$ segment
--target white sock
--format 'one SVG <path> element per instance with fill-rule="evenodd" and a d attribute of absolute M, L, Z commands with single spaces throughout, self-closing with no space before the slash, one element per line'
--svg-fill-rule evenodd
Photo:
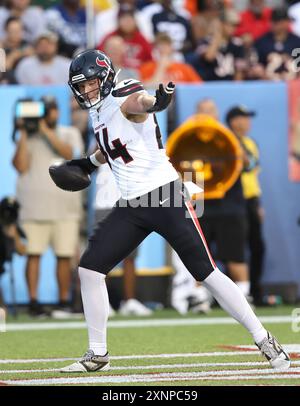
<path fill-rule="evenodd" d="M 85 317 L 88 329 L 89 343 L 89 349 L 93 350 L 96 355 L 105 355 L 107 351 L 106 335 L 108 314 L 109 314 L 109 303 L 107 289 L 105 279 L 106 275 L 81 267 L 78 268 L 79 275 L 81 283 L 81 292 Z"/>
<path fill-rule="evenodd" d="M 239 288 L 245 297 L 249 296 L 250 294 L 250 282 L 248 281 L 238 281 L 234 283 L 236 283 L 236 284 Z"/>
<path fill-rule="evenodd" d="M 235 283 L 225 275 L 217 268 L 203 281 L 203 285 L 211 292 L 222 308 L 247 329 L 253 337 L 255 343 L 260 343 L 263 339 L 267 337 L 267 332 L 252 310 L 245 297 Z"/>

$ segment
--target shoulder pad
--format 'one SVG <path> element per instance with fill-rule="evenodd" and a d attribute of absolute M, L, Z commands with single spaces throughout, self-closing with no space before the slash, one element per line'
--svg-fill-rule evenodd
<path fill-rule="evenodd" d="M 125 97 L 136 92 L 144 90 L 144 88 L 141 82 L 135 79 L 128 79 L 122 81 L 118 83 L 112 92 L 113 97 Z"/>

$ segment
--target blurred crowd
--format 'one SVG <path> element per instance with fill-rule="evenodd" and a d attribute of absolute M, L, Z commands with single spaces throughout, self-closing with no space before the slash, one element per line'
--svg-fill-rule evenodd
<path fill-rule="evenodd" d="M 94 17 L 92 21 L 93 44 L 87 42 L 87 18 L 84 0 L 39 1 L 23 0 L 1 0 L 0 5 L 0 47 L 6 52 L 6 72 L 1 72 L 1 83 L 40 84 L 66 84 L 70 58 L 82 49 L 95 46 L 109 54 L 117 68 L 122 68 L 124 76 L 138 77 L 148 85 L 162 81 L 173 80 L 177 83 L 222 80 L 289 80 L 298 76 L 297 61 L 300 45 L 300 2 L 283 0 L 159 0 L 155 1 L 139 0 L 94 0 Z"/>

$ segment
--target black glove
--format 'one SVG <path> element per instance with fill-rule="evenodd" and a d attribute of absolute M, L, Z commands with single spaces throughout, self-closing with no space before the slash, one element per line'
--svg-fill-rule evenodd
<path fill-rule="evenodd" d="M 164 88 L 163 84 L 159 84 L 159 88 L 156 91 L 155 98 L 156 96 L 156 101 L 154 105 L 149 109 L 147 111 L 148 113 L 157 112 L 161 111 L 167 108 L 167 107 L 170 103 L 175 89 L 175 85 L 173 82 L 169 82 L 167 86 Z"/>
<path fill-rule="evenodd" d="M 85 157 L 87 158 L 75 159 L 71 160 L 66 163 L 68 166 L 78 166 L 84 171 L 88 174 L 90 174 L 96 170 L 98 169 L 98 167 L 94 165 L 91 161 L 89 157 Z"/>

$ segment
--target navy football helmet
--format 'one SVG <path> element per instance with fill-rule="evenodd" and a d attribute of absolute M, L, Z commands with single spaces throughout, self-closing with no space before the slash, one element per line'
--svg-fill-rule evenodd
<path fill-rule="evenodd" d="M 111 92 L 115 85 L 116 79 L 116 73 L 110 58 L 102 52 L 98 50 L 87 50 L 78 54 L 73 60 L 70 66 L 69 73 L 69 81 L 68 83 L 78 103 L 83 109 L 88 109 L 92 107 L 100 107 L 102 102 Z M 79 89 L 79 84 L 85 81 L 93 79 L 98 79 L 98 95 L 97 100 L 92 101 L 88 93 L 81 93 Z"/>

